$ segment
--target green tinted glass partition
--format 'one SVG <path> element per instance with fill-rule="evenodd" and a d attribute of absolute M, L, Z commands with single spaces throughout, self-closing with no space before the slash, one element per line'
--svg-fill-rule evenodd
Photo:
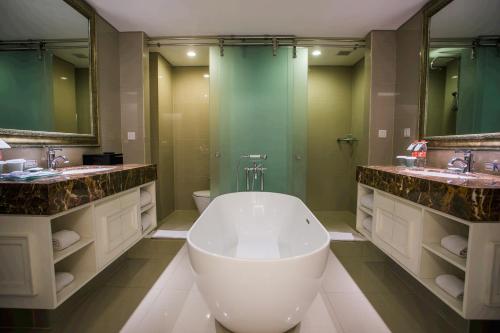
<path fill-rule="evenodd" d="M 305 195 L 305 180 L 306 174 L 307 86 L 308 54 L 306 48 L 297 48 L 297 57 L 293 59 L 293 49 L 288 47 L 280 47 L 275 57 L 269 47 L 225 47 L 224 56 L 220 56 L 219 47 L 210 48 L 210 93 L 211 187 L 212 197 L 222 194 L 236 191 L 236 171 L 240 156 L 246 154 L 267 154 L 268 158 L 263 163 L 265 168 L 265 191 L 293 194 L 303 199 Z M 243 168 L 249 164 L 248 160 L 242 160 L 240 167 L 240 190 L 244 189 L 244 175 Z"/>
<path fill-rule="evenodd" d="M 42 52 L 36 51 L 1 51 L 0 56 L 0 127 L 8 129 L 33 130 L 38 131 L 54 131 L 53 102 L 52 54 L 47 51 Z"/>

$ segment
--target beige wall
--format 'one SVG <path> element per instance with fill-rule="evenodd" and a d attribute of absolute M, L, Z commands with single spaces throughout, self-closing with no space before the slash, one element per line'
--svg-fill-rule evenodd
<path fill-rule="evenodd" d="M 172 68 L 168 62 L 158 53 L 150 53 L 149 62 L 150 60 L 150 105 L 151 117 L 150 121 L 151 127 L 151 153 L 152 163 L 156 164 L 158 177 L 156 189 L 157 193 L 157 215 L 159 220 L 164 218 L 174 211 L 174 179 L 173 110 L 172 85 Z"/>
<path fill-rule="evenodd" d="M 120 89 L 119 32 L 103 19 L 97 16 L 96 22 L 97 40 L 97 69 L 98 88 L 99 94 L 98 99 L 100 130 L 100 141 L 102 152 L 122 152 L 121 123 Z"/>
<path fill-rule="evenodd" d="M 418 138 L 419 109 L 420 60 L 419 55 L 422 36 L 422 14 L 418 13 L 399 28 L 396 32 L 397 47 L 396 76 L 396 100 L 394 122 L 394 157 L 397 155 L 406 154 L 406 147 L 413 141 Z M 405 138 L 403 134 L 404 128 L 410 128 L 411 134 L 409 138 Z"/>
<path fill-rule="evenodd" d="M 370 119 L 369 132 L 369 137 L 368 164 L 375 165 L 390 165 L 393 161 L 394 114 L 396 93 L 396 33 L 393 31 L 372 31 L 368 36 L 369 41 L 368 45 L 368 49 L 371 54 L 367 65 L 368 75 L 367 79 L 370 85 L 369 100 Z M 379 130 L 386 130 L 386 137 L 379 137 Z"/>
<path fill-rule="evenodd" d="M 76 106 L 75 83 L 75 69 L 74 65 L 53 55 L 52 61 L 53 65 L 52 69 L 53 87 L 54 115 L 55 131 L 59 132 L 74 133 L 78 133 Z"/>
<path fill-rule="evenodd" d="M 191 195 L 195 191 L 209 189 L 209 112 L 209 80 L 202 75 L 208 72 L 208 67 L 174 67 L 173 72 L 173 104 L 174 118 L 173 122 L 174 140 L 175 209 L 183 210 L 188 209 L 196 209 Z"/>
<path fill-rule="evenodd" d="M 352 111 L 351 130 L 353 137 L 359 140 L 354 145 L 354 149 L 352 159 L 352 165 L 349 170 L 350 171 L 349 176 L 351 184 L 351 190 L 348 192 L 350 197 L 350 209 L 353 213 L 356 211 L 357 189 L 357 184 L 355 176 L 356 170 L 356 166 L 361 165 L 366 165 L 368 160 L 368 152 L 369 144 L 368 140 L 369 136 L 369 110 L 366 106 L 367 94 L 366 83 L 365 60 L 361 59 L 352 69 Z"/>
<path fill-rule="evenodd" d="M 353 68 L 345 66 L 310 66 L 308 80 L 308 131 L 307 206 L 314 210 L 348 210 L 352 205 L 353 196 L 345 194 L 354 192 L 353 183 L 351 179 L 353 166 L 353 154 L 357 147 L 352 147 L 347 144 L 338 144 L 336 139 L 351 133 L 353 102 L 358 112 L 360 107 L 359 101 L 353 101 Z M 359 85 L 359 73 L 356 73 L 356 86 Z"/>
<path fill-rule="evenodd" d="M 149 52 L 147 47 L 145 34 L 141 32 L 128 32 L 119 34 L 120 89 L 121 119 L 122 151 L 124 155 L 124 163 L 149 163 L 151 158 L 150 154 L 149 93 Z M 128 132 L 135 132 L 135 139 L 128 139 Z"/>

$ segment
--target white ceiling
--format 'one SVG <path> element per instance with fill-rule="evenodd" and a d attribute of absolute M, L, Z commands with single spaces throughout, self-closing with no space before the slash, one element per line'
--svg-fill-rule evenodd
<path fill-rule="evenodd" d="M 61 0 L 0 0 L 0 40 L 51 39 L 79 39 L 88 37 L 88 20 L 73 8 Z"/>
<path fill-rule="evenodd" d="M 163 47 L 150 47 L 150 52 L 158 52 L 173 66 L 209 66 L 209 48 L 206 46 L 165 46 Z M 359 48 L 355 50 L 351 49 L 332 47 L 324 47 L 319 49 L 322 53 L 318 56 L 314 56 L 311 54 L 313 50 L 318 48 L 309 48 L 309 65 L 313 66 L 317 65 L 322 66 L 328 65 L 343 66 L 351 66 L 355 64 L 364 57 L 364 48 Z M 346 50 L 353 51 L 348 55 L 341 56 L 336 54 L 341 50 L 344 51 Z M 187 51 L 194 51 L 197 55 L 191 58 L 187 56 Z M 272 56 L 271 46 L 269 48 L 269 55 Z"/>
<path fill-rule="evenodd" d="M 241 35 L 256 34 L 291 34 L 299 36 L 348 37 L 363 38 L 370 30 L 395 30 L 422 7 L 428 0 L 250 0 L 150 0 L 146 1 L 128 0 L 87 0 L 100 14 L 120 31 L 145 31 L 150 37 L 161 36 L 225 35 L 232 34 Z"/>
<path fill-rule="evenodd" d="M 500 35 L 500 0 L 454 0 L 431 18 L 430 34 L 432 38 L 474 38 L 483 35 Z"/>

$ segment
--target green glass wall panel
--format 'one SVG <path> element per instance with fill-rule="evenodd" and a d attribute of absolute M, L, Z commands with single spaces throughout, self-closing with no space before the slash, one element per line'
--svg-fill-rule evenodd
<path fill-rule="evenodd" d="M 54 131 L 53 104 L 52 61 L 52 53 L 45 51 L 41 53 L 37 51 L 5 51 L 0 53 L 0 128 L 29 130 L 50 131 Z"/>
<path fill-rule="evenodd" d="M 307 49 L 297 49 L 297 57 L 293 58 L 291 48 L 280 47 L 276 56 L 272 56 L 270 49 L 265 47 L 229 47 L 225 49 L 224 56 L 220 56 L 218 47 L 210 49 L 210 109 L 211 153 L 211 190 L 213 196 L 236 191 L 236 170 L 241 154 L 267 154 L 269 158 L 263 162 L 267 169 L 265 175 L 265 191 L 288 193 L 304 198 L 305 192 L 306 162 L 307 80 Z M 244 189 L 244 176 L 243 169 L 249 162 L 242 159 L 240 167 L 240 190 Z"/>
<path fill-rule="evenodd" d="M 485 133 L 500 132 L 500 100 L 498 97 L 498 88 L 500 85 L 500 57 L 496 48 L 492 47 L 476 47 L 474 60 L 471 56 L 471 50 L 467 49 L 462 54 L 460 61 L 459 90 L 459 98 L 457 118 L 457 134 Z"/>

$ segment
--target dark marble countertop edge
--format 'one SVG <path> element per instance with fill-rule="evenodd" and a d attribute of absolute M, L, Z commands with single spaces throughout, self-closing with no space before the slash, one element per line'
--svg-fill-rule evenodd
<path fill-rule="evenodd" d="M 360 183 L 395 196 L 435 210 L 464 220 L 473 223 L 500 223 L 500 188 L 480 187 L 467 187 L 417 176 L 398 173 L 386 169 L 389 167 L 373 166 L 357 166 L 356 171 L 356 181 Z"/>
<path fill-rule="evenodd" d="M 114 166 L 113 170 L 99 171 L 100 172 L 62 178 L 48 182 L 0 182 L 0 214 L 7 215 L 51 216 L 107 197 L 156 180 L 157 176 L 156 165 L 148 164 L 141 165 L 140 164 Z"/>

